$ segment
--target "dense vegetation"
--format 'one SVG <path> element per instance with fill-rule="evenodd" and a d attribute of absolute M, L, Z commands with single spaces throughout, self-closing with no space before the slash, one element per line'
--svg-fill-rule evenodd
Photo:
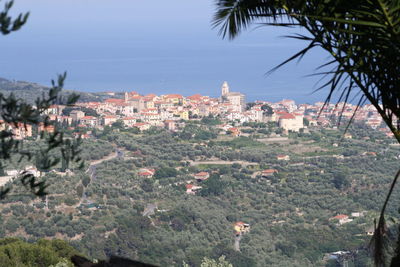
<path fill-rule="evenodd" d="M 370 264 L 366 248 L 370 238 L 365 231 L 372 226 L 397 165 L 400 150 L 381 134 L 361 124 L 354 124 L 349 130 L 354 139 L 343 139 L 343 131 L 336 129 L 315 129 L 307 133 L 291 133 L 285 142 L 268 142 L 267 134 L 239 138 L 219 134 L 211 125 L 200 122 L 194 125 L 187 125 L 182 132 L 176 133 L 153 129 L 143 133 L 111 127 L 104 131 L 95 131 L 93 139 L 86 140 L 82 149 L 87 162 L 110 156 L 117 146 L 122 155 L 110 158 L 84 170 L 73 170 L 74 175 L 62 176 L 56 173 L 47 173 L 44 178 L 52 185 L 48 189 L 52 194 L 46 199 L 36 199 L 23 195 L 14 195 L 2 202 L 0 236 L 18 236 L 30 241 L 51 237 L 66 239 L 79 251 L 93 258 L 101 259 L 113 254 L 164 266 L 181 266 L 184 262 L 190 266 L 200 266 L 206 257 L 216 260 L 223 255 L 234 266 L 302 266 L 330 264 L 323 255 L 344 249 L 353 252 L 351 263 L 358 267 Z M 238 221 L 249 223 L 252 230 L 240 240 L 240 252 L 234 250 L 234 237 L 233 224 Z M 364 215 L 340 226 L 331 218 L 337 215 L 364 211 Z M 195 196 L 186 194 L 185 185 L 189 181 L 202 186 Z M 212 175 L 205 182 L 195 182 L 192 174 L 207 170 Z M 143 167 L 156 169 L 153 179 L 140 177 L 138 173 Z M 261 177 L 260 170 L 274 168 L 279 172 L 268 178 Z M 291 161 L 277 161 L 277 154 L 288 154 Z M 397 217 L 397 207 L 392 203 L 389 212 L 393 218 Z M 199 135 L 213 136 L 212 141 L 195 137 Z M 275 132 L 273 125 L 264 125 L 268 132 Z M 258 129 L 260 125 L 248 125 L 249 129 Z M 364 152 L 376 152 L 375 156 Z"/>
<path fill-rule="evenodd" d="M 1 266 L 14 267 L 28 267 L 32 266 L 43 267 L 71 267 L 75 266 L 71 263 L 70 258 L 75 255 L 79 255 L 78 251 L 72 247 L 67 242 L 60 240 L 52 240 L 52 241 L 41 239 L 34 243 L 28 243 L 16 238 L 7 238 L 3 239 L 0 239 L 0 260 Z"/>

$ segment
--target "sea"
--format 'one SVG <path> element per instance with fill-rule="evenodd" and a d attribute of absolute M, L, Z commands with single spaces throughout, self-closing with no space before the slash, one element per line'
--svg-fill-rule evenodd
<path fill-rule="evenodd" d="M 307 34 L 297 29 L 260 28 L 254 27 L 233 40 L 223 39 L 211 25 L 213 6 L 205 1 L 177 1 L 159 2 L 164 11 L 173 10 L 175 4 L 188 11 L 183 15 L 176 10 L 172 14 L 151 9 L 150 5 L 140 1 L 121 1 L 119 5 L 114 5 L 109 1 L 97 1 L 91 0 L 70 2 L 65 0 L 55 1 L 38 0 L 35 5 L 27 0 L 16 1 L 18 11 L 30 10 L 31 15 L 27 25 L 17 32 L 6 36 L 0 36 L 0 77 L 12 80 L 22 80 L 48 85 L 57 74 L 67 71 L 66 89 L 91 92 L 110 91 L 136 91 L 142 94 L 154 93 L 159 94 L 178 93 L 186 96 L 198 93 L 215 97 L 219 96 L 222 83 L 228 81 L 231 91 L 238 91 L 244 93 L 249 101 L 259 100 L 278 101 L 285 99 L 293 99 L 299 103 L 312 103 L 324 100 L 328 92 L 324 90 L 315 92 L 320 76 L 311 76 L 318 72 L 315 68 L 329 60 L 324 52 L 316 48 L 299 62 L 293 62 L 269 74 L 270 70 L 306 46 L 306 42 L 283 37 L 284 35 Z"/>

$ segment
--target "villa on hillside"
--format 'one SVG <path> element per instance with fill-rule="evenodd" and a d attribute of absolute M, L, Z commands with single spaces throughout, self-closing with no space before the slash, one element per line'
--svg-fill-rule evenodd
<path fill-rule="evenodd" d="M 155 173 L 155 169 L 142 169 L 140 170 L 139 170 L 138 174 L 140 177 L 147 178 L 151 178 L 153 177 Z"/>
<path fill-rule="evenodd" d="M 241 131 L 237 128 L 236 127 L 232 127 L 227 130 L 227 134 L 229 134 L 235 137 L 239 137 L 241 135 Z"/>
<path fill-rule="evenodd" d="M 207 180 L 210 176 L 208 172 L 200 172 L 196 174 L 194 174 L 194 178 L 199 181 L 203 181 Z"/>
<path fill-rule="evenodd" d="M 275 169 L 265 169 L 267 170 L 263 170 L 261 173 L 261 176 L 264 177 L 270 177 L 274 175 L 276 173 L 277 173 L 279 172 Z"/>
<path fill-rule="evenodd" d="M 195 195 L 197 190 L 201 189 L 203 187 L 191 184 L 186 184 L 186 193 L 188 194 Z"/>
<path fill-rule="evenodd" d="M 339 215 L 333 217 L 328 220 L 338 220 L 338 224 L 341 225 L 346 224 L 344 223 L 348 223 L 354 220 L 352 219 L 350 219 L 348 215 L 343 214 L 339 214 Z"/>

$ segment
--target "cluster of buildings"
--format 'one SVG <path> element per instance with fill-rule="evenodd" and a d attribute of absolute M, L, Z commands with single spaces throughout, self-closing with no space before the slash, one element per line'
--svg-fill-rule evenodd
<path fill-rule="evenodd" d="M 292 131 L 297 132 L 309 126 L 334 126 L 334 120 L 340 117 L 348 119 L 352 118 L 356 121 L 364 121 L 367 125 L 380 130 L 390 135 L 389 129 L 383 126 L 382 119 L 372 105 L 365 105 L 360 107 L 347 103 L 330 104 L 324 105 L 323 101 L 312 104 L 297 104 L 292 100 L 284 100 L 277 102 L 257 101 L 247 106 L 245 95 L 239 92 L 231 92 L 228 83 L 224 82 L 221 88 L 221 96 L 217 98 L 196 94 L 187 97 L 177 94 L 157 95 L 153 94 L 141 95 L 136 92 L 126 92 L 123 98 L 109 98 L 102 102 L 77 103 L 76 108 L 67 115 L 63 112 L 65 106 L 57 105 L 51 106 L 46 112 L 50 120 L 71 125 L 93 128 L 101 128 L 119 121 L 126 127 L 137 127 L 140 131 L 147 130 L 152 126 L 163 127 L 175 131 L 182 127 L 187 120 L 196 120 L 209 116 L 216 116 L 226 123 L 227 131 L 236 136 L 240 136 L 240 131 L 235 127 L 246 122 L 276 122 L 286 132 Z M 28 125 L 9 125 L 0 123 L 1 127 L 11 129 L 18 140 L 32 136 L 32 127 Z M 39 131 L 54 132 L 54 126 L 43 126 L 39 126 Z M 85 113 L 88 109 L 95 111 L 92 115 Z M 352 117 L 356 110 L 356 115 Z"/>
<path fill-rule="evenodd" d="M 337 223 L 337 225 L 342 225 L 351 222 L 356 218 L 362 217 L 365 216 L 366 212 L 364 211 L 360 212 L 352 212 L 350 216 L 345 214 L 339 214 L 333 217 L 329 218 L 330 221 L 336 221 Z"/>

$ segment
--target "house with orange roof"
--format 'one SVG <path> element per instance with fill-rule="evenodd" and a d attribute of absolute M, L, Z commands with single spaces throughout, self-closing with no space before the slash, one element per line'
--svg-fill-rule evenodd
<path fill-rule="evenodd" d="M 191 102 L 199 102 L 204 98 L 199 94 L 194 94 L 196 95 L 188 96 L 187 99 Z"/>
<path fill-rule="evenodd" d="M 191 195 L 195 195 L 197 190 L 201 189 L 203 187 L 192 184 L 186 184 L 185 187 L 186 189 L 186 193 Z"/>
<path fill-rule="evenodd" d="M 261 176 L 264 177 L 270 177 L 274 175 L 276 173 L 277 173 L 279 172 L 275 169 L 265 169 L 267 170 L 263 170 L 261 173 Z"/>
<path fill-rule="evenodd" d="M 333 217 L 328 220 L 337 220 L 339 225 L 344 225 L 342 224 L 348 223 L 354 220 L 352 219 L 350 219 L 348 215 L 343 214 L 339 214 L 339 215 Z"/>
<path fill-rule="evenodd" d="M 239 137 L 241 135 L 241 131 L 238 128 L 234 127 L 230 127 L 232 128 L 228 128 L 227 133 L 228 134 L 229 134 L 235 137 Z"/>
<path fill-rule="evenodd" d="M 287 131 L 292 131 L 297 132 L 302 128 L 304 128 L 303 121 L 303 115 L 301 114 L 281 113 L 279 115 L 279 127 L 280 127 Z"/>
<path fill-rule="evenodd" d="M 201 172 L 194 174 L 194 178 L 198 181 L 200 182 L 203 181 L 207 180 L 210 176 L 211 175 L 207 172 Z"/>
<path fill-rule="evenodd" d="M 174 104 L 185 104 L 185 102 L 183 96 L 179 94 L 167 94 L 169 95 L 165 95 L 164 98 L 165 101 L 170 102 Z"/>
<path fill-rule="evenodd" d="M 119 104 L 125 103 L 125 99 L 118 99 L 114 98 L 110 98 L 108 99 L 107 99 L 103 102 L 106 103 L 108 105 L 113 106 Z"/>
<path fill-rule="evenodd" d="M 148 168 L 139 170 L 138 175 L 139 176 L 143 178 L 151 178 L 153 177 L 155 173 L 155 169 L 146 169 Z"/>

